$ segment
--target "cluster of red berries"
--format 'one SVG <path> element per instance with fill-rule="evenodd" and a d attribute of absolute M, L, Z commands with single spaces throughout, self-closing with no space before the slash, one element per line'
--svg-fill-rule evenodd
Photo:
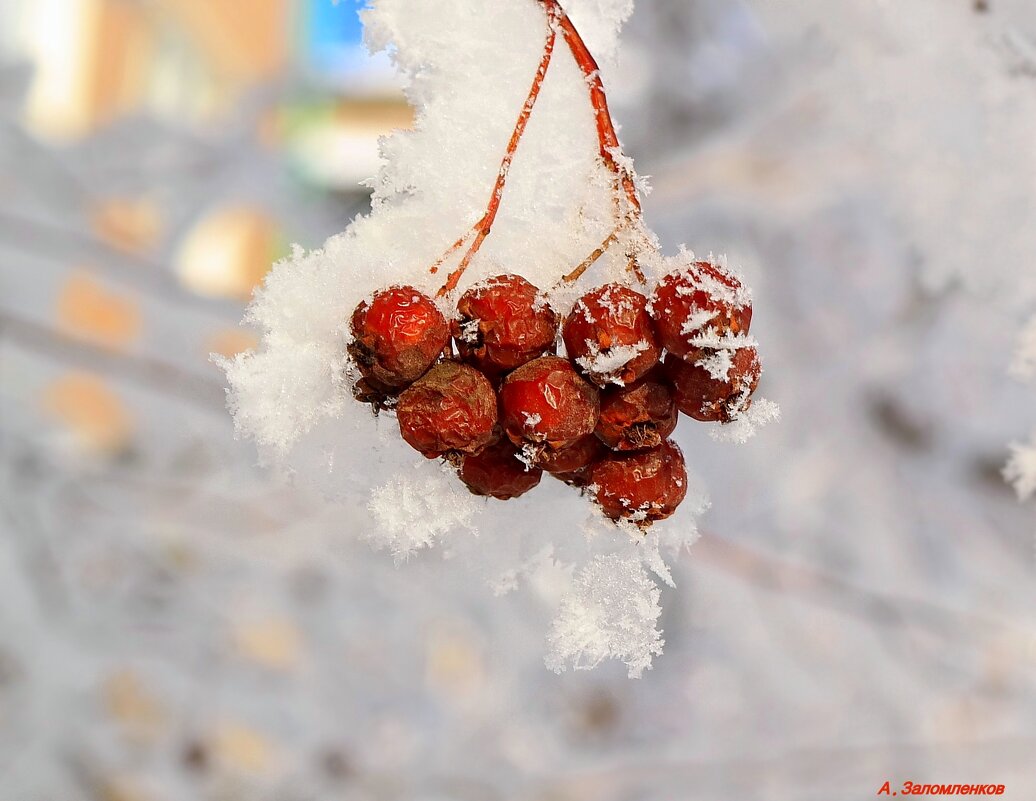
<path fill-rule="evenodd" d="M 747 336 L 753 310 L 748 294 L 737 279 L 712 262 L 698 262 L 662 278 L 650 298 L 619 282 L 600 286 L 579 299 L 563 324 L 540 291 L 519 275 L 500 275 L 476 285 L 461 295 L 453 319 L 448 321 L 434 300 L 409 286 L 392 287 L 359 304 L 352 317 L 350 354 L 361 375 L 355 397 L 380 409 L 394 409 L 403 439 L 427 458 L 447 458 L 472 493 L 507 500 L 535 488 L 544 471 L 589 493 L 607 516 L 646 525 L 671 515 L 687 494 L 686 468 L 679 448 L 668 439 L 677 426 L 678 411 L 700 421 L 729 422 L 748 408 L 762 371 L 756 350 Z M 557 356 L 559 327 L 566 357 Z"/>

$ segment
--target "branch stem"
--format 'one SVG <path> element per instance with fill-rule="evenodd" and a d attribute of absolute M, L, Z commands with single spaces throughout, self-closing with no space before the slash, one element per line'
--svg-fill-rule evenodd
<path fill-rule="evenodd" d="M 442 297 L 455 289 L 461 278 L 489 234 L 499 211 L 511 166 L 539 96 L 552 59 L 556 43 L 558 18 L 554 12 L 549 11 L 549 30 L 541 60 L 528 95 L 519 115 L 506 150 L 484 215 L 467 234 L 460 238 L 448 252 L 436 262 L 431 271 L 435 273 L 443 261 L 462 247 L 464 243 L 474 234 L 474 238 L 457 267 L 448 277 L 446 282 L 436 295 Z"/>

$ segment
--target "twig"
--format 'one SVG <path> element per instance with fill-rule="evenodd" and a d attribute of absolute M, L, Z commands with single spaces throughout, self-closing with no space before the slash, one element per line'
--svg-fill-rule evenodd
<path fill-rule="evenodd" d="M 624 191 L 635 214 L 640 216 L 641 206 L 635 182 L 629 171 L 618 162 L 616 154 L 621 152 L 621 146 L 614 125 L 598 64 L 565 10 L 560 5 L 559 0 L 540 0 L 550 15 L 557 18 L 564 38 L 577 64 L 587 81 L 592 105 L 594 110 L 601 157 L 608 169 L 613 172 Z"/>
<path fill-rule="evenodd" d="M 455 289 L 460 279 L 490 232 L 500 208 L 510 168 L 539 96 L 552 59 L 557 37 L 556 16 L 550 13 L 549 30 L 542 57 L 528 95 L 517 120 L 500 167 L 485 214 L 470 231 L 458 240 L 454 245 L 432 268 L 432 273 L 436 272 L 443 261 L 455 252 L 474 234 L 474 239 L 457 267 L 449 276 L 436 296 L 442 297 Z"/>
<path fill-rule="evenodd" d="M 956 629 L 963 618 L 984 628 L 1023 629 L 1015 623 L 968 610 L 955 610 L 924 600 L 886 594 L 853 584 L 835 575 L 786 561 L 720 537 L 706 534 L 691 548 L 694 555 L 727 572 L 760 587 L 818 603 L 835 611 L 876 622 L 898 624 L 910 621 L 923 623 L 930 628 L 948 627 Z"/>

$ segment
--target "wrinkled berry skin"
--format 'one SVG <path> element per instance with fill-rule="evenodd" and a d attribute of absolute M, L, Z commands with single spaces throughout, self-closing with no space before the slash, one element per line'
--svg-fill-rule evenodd
<path fill-rule="evenodd" d="M 672 390 L 659 372 L 652 372 L 649 376 L 629 386 L 608 388 L 602 393 L 600 417 L 595 432 L 598 438 L 610 449 L 620 451 L 635 451 L 658 447 L 677 427 L 678 411 Z"/>
<path fill-rule="evenodd" d="M 435 366 L 400 395 L 396 411 L 401 435 L 405 441 L 428 458 L 437 458 L 446 455 L 477 453 L 497 438 L 497 400 L 493 387 L 487 378 L 472 367 L 454 362 L 444 362 Z"/>
<path fill-rule="evenodd" d="M 717 358 L 720 352 L 712 349 L 697 349 L 690 351 L 686 359 L 679 359 L 670 354 L 665 357 L 663 368 L 672 385 L 678 409 L 685 414 L 699 421 L 728 423 L 751 406 L 752 396 L 758 385 L 762 370 L 756 347 L 743 347 L 729 352 L 731 363 L 726 380 L 714 378 L 706 368 L 697 362 Z"/>
<path fill-rule="evenodd" d="M 629 384 L 639 379 L 658 363 L 661 352 L 652 321 L 647 311 L 647 297 L 621 284 L 614 283 L 602 286 L 588 293 L 577 302 L 564 324 L 562 334 L 568 355 L 591 381 L 602 387 L 610 383 Z M 638 352 L 622 364 L 614 367 L 606 363 L 618 348 L 639 348 Z"/>
<path fill-rule="evenodd" d="M 531 490 L 541 482 L 542 470 L 537 467 L 529 467 L 517 458 L 517 450 L 509 440 L 503 438 L 494 444 L 490 445 L 477 454 L 465 456 L 458 473 L 461 480 L 474 495 L 491 497 L 501 500 L 509 500 L 520 496 Z"/>
<path fill-rule="evenodd" d="M 739 280 L 718 266 L 708 262 L 697 262 L 688 268 L 668 274 L 657 284 L 649 307 L 661 345 L 669 352 L 685 359 L 695 347 L 693 341 L 702 337 L 713 338 L 748 333 L 752 317 L 751 297 Z"/>
<path fill-rule="evenodd" d="M 467 290 L 458 301 L 458 317 L 451 322 L 452 335 L 462 358 L 490 375 L 502 375 L 542 355 L 554 347 L 559 322 L 557 314 L 542 300 L 538 289 L 522 277 L 508 274 L 494 277 Z"/>
<path fill-rule="evenodd" d="M 651 450 L 632 453 L 610 453 L 590 468 L 590 489 L 594 499 L 608 517 L 614 520 L 630 520 L 645 527 L 656 521 L 670 517 L 687 495 L 687 475 L 683 457 L 678 447 L 669 440 Z"/>
<path fill-rule="evenodd" d="M 354 339 L 347 349 L 363 376 L 375 382 L 377 386 L 400 388 L 407 386 L 425 374 L 441 355 L 449 340 L 449 327 L 444 317 L 432 299 L 409 286 L 396 286 L 377 292 L 370 301 L 361 301 L 352 315 L 350 328 Z"/>
<path fill-rule="evenodd" d="M 598 438 L 592 434 L 583 437 L 573 444 L 563 449 L 557 451 L 545 449 L 539 453 L 537 464 L 545 471 L 564 482 L 577 486 L 585 486 L 589 467 L 606 454 L 606 448 Z"/>
<path fill-rule="evenodd" d="M 525 364 L 508 375 L 500 389 L 501 422 L 508 437 L 518 446 L 530 443 L 560 450 L 575 444 L 579 439 L 592 433 L 596 425 L 599 413 L 599 391 L 578 374 L 568 360 L 555 356 L 544 356 Z"/>

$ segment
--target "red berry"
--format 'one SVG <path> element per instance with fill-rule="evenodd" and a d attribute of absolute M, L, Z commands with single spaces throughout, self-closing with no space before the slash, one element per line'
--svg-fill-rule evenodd
<path fill-rule="evenodd" d="M 487 447 L 479 453 L 466 456 L 460 466 L 459 477 L 474 495 L 493 497 L 502 500 L 513 499 L 529 491 L 539 484 L 542 473 L 541 468 L 528 466 L 518 458 L 518 453 L 514 445 L 506 438 L 502 438 L 496 443 Z"/>
<path fill-rule="evenodd" d="M 664 369 L 674 388 L 674 394 L 679 410 L 692 418 L 706 422 L 729 422 L 750 407 L 752 395 L 756 390 L 762 371 L 756 347 L 743 347 L 732 351 L 701 348 L 690 351 L 684 360 L 668 354 L 664 361 Z"/>
<path fill-rule="evenodd" d="M 451 322 L 452 332 L 459 352 L 464 359 L 490 374 L 501 374 L 514 369 L 541 355 L 553 347 L 557 336 L 558 317 L 544 300 L 535 286 L 518 275 L 501 275 L 474 286 L 462 295 L 458 303 L 459 317 Z"/>
<path fill-rule="evenodd" d="M 569 358 L 580 366 L 589 379 L 601 387 L 609 383 L 630 384 L 646 374 L 658 361 L 661 353 L 650 316 L 647 311 L 647 297 L 621 284 L 607 284 L 592 291 L 578 301 L 564 324 L 563 337 Z"/>
<path fill-rule="evenodd" d="M 501 421 L 507 434 L 514 443 L 520 446 L 530 443 L 560 450 L 575 444 L 579 439 L 593 432 L 599 413 L 599 394 L 597 389 L 582 378 L 567 360 L 556 356 L 543 356 L 520 367 L 506 377 L 500 389 Z"/>
<path fill-rule="evenodd" d="M 605 445 L 614 450 L 623 451 L 642 450 L 659 446 L 676 429 L 678 412 L 672 390 L 658 373 L 654 372 L 637 383 L 624 387 L 609 388 L 602 393 L 600 418 L 595 433 Z"/>
<path fill-rule="evenodd" d="M 432 299 L 409 286 L 398 286 L 379 291 L 370 301 L 362 301 L 354 311 L 351 321 L 352 342 L 348 351 L 364 376 L 386 387 L 403 387 L 419 379 L 440 356 L 449 341 L 449 330 L 446 320 Z"/>
<path fill-rule="evenodd" d="M 497 437 L 496 425 L 498 420 L 496 395 L 488 379 L 472 367 L 454 362 L 443 362 L 437 365 L 400 395 L 397 408 L 397 416 L 401 434 L 404 440 L 428 458 L 465 453 L 477 453 Z"/>
<path fill-rule="evenodd" d="M 589 467 L 606 453 L 606 449 L 601 441 L 592 434 L 583 437 L 572 445 L 560 450 L 545 450 L 540 453 L 537 463 L 544 470 L 567 483 L 581 486 L 586 484 L 585 478 Z"/>
<path fill-rule="evenodd" d="M 632 453 L 610 453 L 592 466 L 590 473 L 590 491 L 606 515 L 614 520 L 625 519 L 645 525 L 669 517 L 684 499 L 687 491 L 687 475 L 683 457 L 678 447 L 669 440 L 648 451 Z"/>
<path fill-rule="evenodd" d="M 704 338 L 712 339 L 749 332 L 752 316 L 751 295 L 738 279 L 718 266 L 709 262 L 697 262 L 688 268 L 667 275 L 657 285 L 649 307 L 661 345 L 669 352 L 684 358 L 696 347 L 695 341 Z"/>

